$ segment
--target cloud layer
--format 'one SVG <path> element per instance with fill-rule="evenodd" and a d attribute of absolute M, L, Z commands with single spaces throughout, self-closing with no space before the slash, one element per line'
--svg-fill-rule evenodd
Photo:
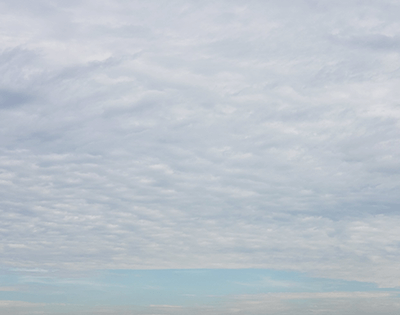
<path fill-rule="evenodd" d="M 311 294 L 298 293 L 296 294 L 274 294 L 255 296 L 238 296 L 232 297 L 223 304 L 214 306 L 206 306 L 184 307 L 173 305 L 152 305 L 148 307 L 114 307 L 76 308 L 66 305 L 30 303 L 15 301 L 0 301 L 0 310 L 7 311 L 7 314 L 16 315 L 27 315 L 40 313 L 46 315 L 63 314 L 66 309 L 74 311 L 74 314 L 84 315 L 105 314 L 105 315 L 114 314 L 130 315 L 137 314 L 143 315 L 152 314 L 192 314 L 196 315 L 199 314 L 222 315 L 233 314 L 262 314 L 273 315 L 278 314 L 293 315 L 301 313 L 325 314 L 342 315 L 363 314 L 372 315 L 377 313 L 387 315 L 397 315 L 400 304 L 397 297 L 390 294 L 355 292 L 351 294 L 347 292 L 334 292 L 336 293 L 322 294 L 315 293 Z"/>
<path fill-rule="evenodd" d="M 397 266 L 400 218 L 398 214 L 400 173 L 399 86 L 399 5 L 394 1 L 371 1 L 361 4 L 351 1 L 280 1 L 266 3 L 261 1 L 192 1 L 120 1 L 47 2 L 5 1 L 1 4 L 0 103 L 0 208 L 1 262 L 2 266 L 81 269 L 90 268 L 262 268 L 295 269 L 323 276 L 375 282 L 383 286 L 399 286 L 400 271 Z"/>

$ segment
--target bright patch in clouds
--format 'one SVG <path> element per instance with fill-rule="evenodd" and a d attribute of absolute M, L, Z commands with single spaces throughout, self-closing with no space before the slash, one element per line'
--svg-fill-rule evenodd
<path fill-rule="evenodd" d="M 14 1 L 4 0 L 0 5 L 0 259 L 3 280 L 0 284 L 0 307 L 8 314 L 58 313 L 65 303 L 73 314 L 141 314 L 264 314 L 268 303 L 270 315 L 329 311 L 333 314 L 397 314 L 400 309 L 395 291 L 400 285 L 399 252 L 400 131 L 399 127 L 400 5 L 395 1 L 188 1 Z M 214 294 L 214 280 L 224 278 L 234 268 L 233 279 L 213 305 L 204 300 L 190 300 L 190 288 L 201 290 L 200 278 L 192 283 L 174 279 L 161 286 L 169 293 L 175 285 L 187 296 L 181 301 L 152 289 L 137 292 L 142 304 L 130 297 L 110 305 L 106 298 L 123 286 L 117 270 L 129 278 L 146 268 L 156 283 L 180 270 L 201 270 L 206 273 L 203 296 Z M 252 283 L 250 271 L 288 273 L 288 279 L 259 276 Z M 89 298 L 93 303 L 82 306 L 78 296 Z M 79 295 L 99 280 L 100 287 Z"/>

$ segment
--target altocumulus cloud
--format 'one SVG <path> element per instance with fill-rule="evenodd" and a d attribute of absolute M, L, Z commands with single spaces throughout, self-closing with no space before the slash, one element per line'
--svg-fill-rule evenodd
<path fill-rule="evenodd" d="M 399 126 L 400 8 L 397 1 L 190 1 L 6 1 L 0 4 L 1 43 L 0 64 L 0 200 L 1 266 L 9 268 L 111 269 L 218 268 L 264 268 L 296 270 L 323 277 L 372 282 L 384 287 L 399 287 L 399 233 L 400 133 Z"/>

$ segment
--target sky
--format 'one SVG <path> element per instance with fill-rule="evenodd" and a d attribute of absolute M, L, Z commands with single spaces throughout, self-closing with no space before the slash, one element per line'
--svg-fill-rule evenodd
<path fill-rule="evenodd" d="M 400 2 L 392 0 L 271 0 L 267 1 L 113 0 L 50 1 L 1 0 L 0 13 L 0 313 L 15 315 L 45 314 L 208 315 L 380 314 L 397 315 L 400 309 L 400 123 Z"/>

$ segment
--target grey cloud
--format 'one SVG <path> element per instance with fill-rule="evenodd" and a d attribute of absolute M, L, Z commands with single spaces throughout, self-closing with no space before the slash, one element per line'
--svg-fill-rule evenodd
<path fill-rule="evenodd" d="M 23 93 L 10 91 L 11 90 L 0 90 L 0 109 L 4 109 L 17 107 L 24 104 L 25 103 L 29 102 L 32 98 L 31 96 Z"/>
<path fill-rule="evenodd" d="M 375 35 L 359 36 L 355 36 L 348 39 L 348 43 L 357 47 L 365 48 L 369 48 L 375 50 L 385 50 L 394 51 L 398 50 L 400 43 L 399 37 L 397 36 L 392 37 L 381 34 L 373 34 Z"/>

